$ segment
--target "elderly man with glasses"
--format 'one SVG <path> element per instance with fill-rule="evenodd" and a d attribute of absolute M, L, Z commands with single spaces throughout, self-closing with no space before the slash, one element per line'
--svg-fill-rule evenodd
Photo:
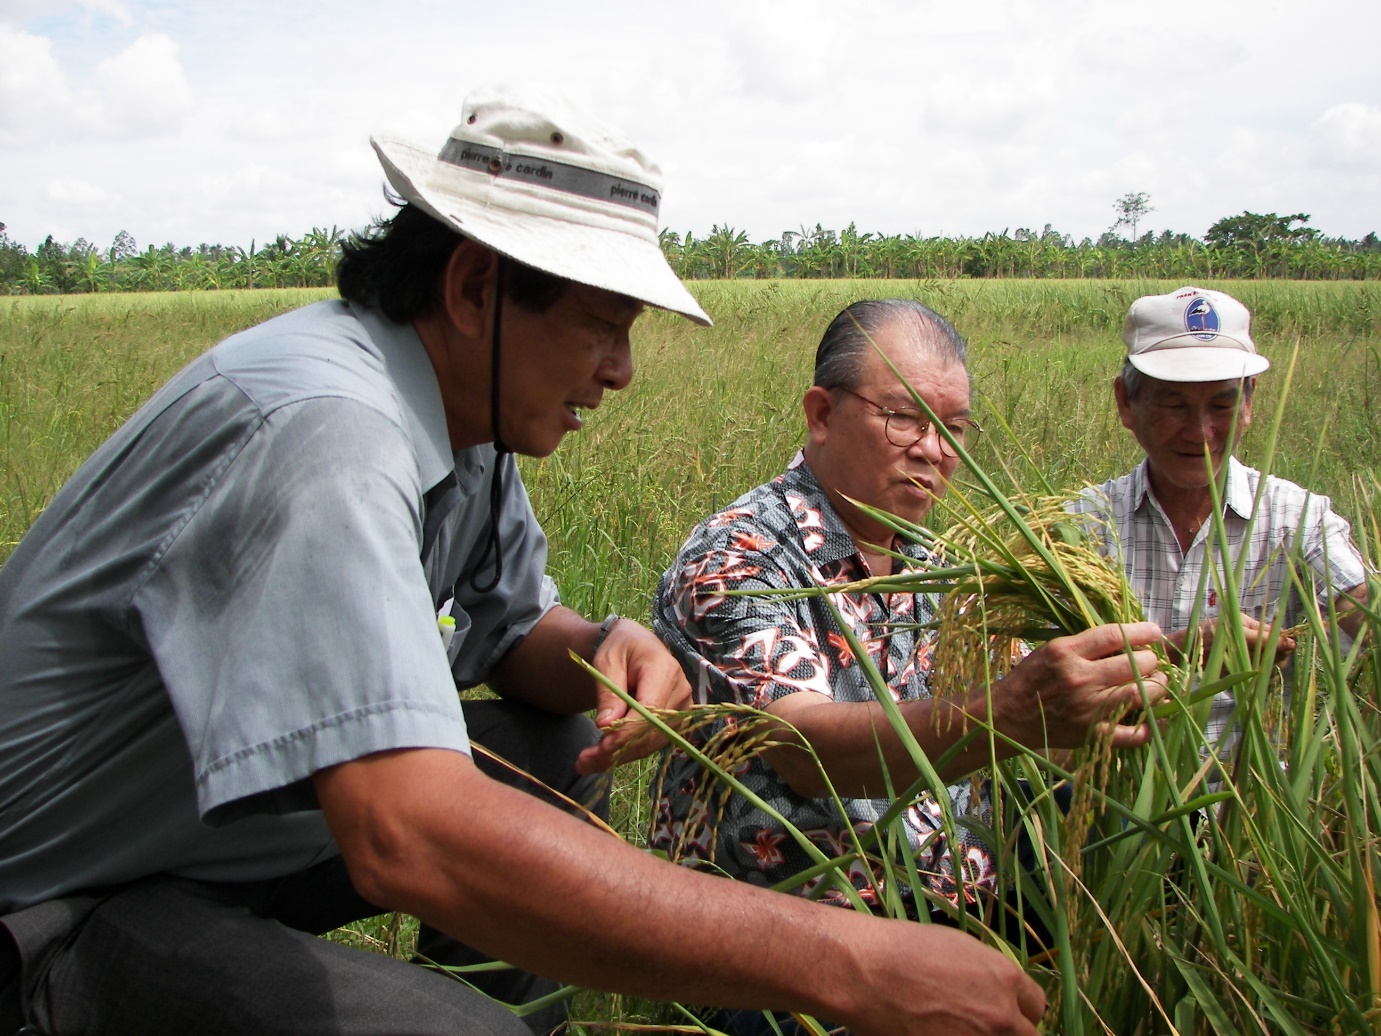
<path fill-rule="evenodd" d="M 1140 675 L 1154 697 L 1162 690 L 1150 645 L 1160 634 L 1152 623 L 1102 628 L 1052 642 L 1031 654 L 987 695 L 984 688 L 941 703 L 927 690 L 934 598 L 923 594 L 843 593 L 832 596 L 837 612 L 824 599 L 731 593 L 849 582 L 931 562 L 924 549 L 900 539 L 865 507 L 919 523 L 943 493 L 960 463 L 954 442 L 970 446 L 981 430 L 971 414 L 966 344 L 946 319 L 913 300 L 856 302 L 835 318 L 818 346 L 814 382 L 803 398 L 808 440 L 785 472 L 697 526 L 657 588 L 653 627 L 681 662 L 699 702 L 751 705 L 788 722 L 813 749 L 843 803 L 841 816 L 814 761 L 790 730 L 735 774 L 750 791 L 815 842 L 827 858 L 843 855 L 892 802 L 918 775 L 907 751 L 885 717 L 841 624 L 866 648 L 921 747 L 936 761 L 975 726 L 990 723 L 1008 739 L 1044 750 L 1082 746 L 1094 726 L 1129 701 L 1141 702 Z M 796 892 L 818 894 L 818 878 L 796 879 L 813 864 L 775 816 L 740 794 L 719 803 L 713 779 L 685 752 L 671 751 L 654 806 L 652 845 L 668 854 L 766 887 L 790 881 Z M 995 883 L 992 851 L 965 826 L 960 847 L 946 844 L 936 801 L 922 796 L 903 816 L 919 872 L 932 891 L 957 902 Z M 979 737 L 943 769 L 956 815 L 987 812 L 983 782 L 967 778 L 991 758 L 987 737 Z M 850 879 L 866 903 L 884 888 L 882 867 L 853 865 Z M 1129 723 L 1112 731 L 1114 746 L 1140 746 L 1150 734 L 1145 724 Z M 917 410 L 906 386 L 916 389 L 948 434 Z M 824 900 L 847 904 L 854 890 L 832 887 Z M 722 721 L 699 731 L 702 743 L 723 730 Z"/>
<path fill-rule="evenodd" d="M 1120 419 L 1144 452 L 1144 459 L 1132 472 L 1085 491 L 1072 507 L 1094 518 L 1107 554 L 1120 562 L 1147 615 L 1166 630 L 1171 648 L 1195 658 L 1211 644 L 1231 569 L 1235 598 L 1249 645 L 1270 640 L 1269 625 L 1280 619 L 1289 628 L 1304 619 L 1307 602 L 1292 586 L 1297 577 L 1325 616 L 1331 604 L 1343 615 L 1338 624 L 1347 636 L 1357 633 L 1363 613 L 1351 608 L 1368 601 L 1367 568 L 1351 538 L 1349 523 L 1333 511 L 1329 498 L 1242 464 L 1233 453 L 1251 423 L 1256 378 L 1271 366 L 1257 351 L 1250 332 L 1251 314 L 1241 302 L 1222 292 L 1186 286 L 1168 294 L 1141 297 L 1130 307 L 1122 330 L 1128 353 L 1112 387 Z M 1233 690 L 1215 695 L 1205 731 L 1205 745 L 1225 757 L 1240 735 Z M 1294 649 L 1294 640 L 1285 635 L 1276 645 L 1282 659 Z M 1215 491 L 1220 499 L 1221 528 L 1213 519 Z"/>

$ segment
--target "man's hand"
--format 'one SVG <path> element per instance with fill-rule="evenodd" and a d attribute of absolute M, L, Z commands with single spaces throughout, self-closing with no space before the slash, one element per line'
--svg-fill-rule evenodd
<path fill-rule="evenodd" d="M 1271 626 L 1243 613 L 1241 619 L 1245 642 L 1249 653 L 1254 656 L 1258 653 L 1259 647 L 1267 642 L 1271 633 Z M 1211 647 L 1221 618 L 1213 618 L 1204 621 L 1199 627 L 1198 643 L 1205 658 Z M 1165 642 L 1170 650 L 1172 659 L 1183 660 L 1186 643 L 1189 637 L 1190 629 L 1184 629 L 1165 637 Z M 1283 666 L 1297 646 L 1294 637 L 1282 636 L 1276 646 L 1274 664 Z"/>
<path fill-rule="evenodd" d="M 654 634 L 633 620 L 621 618 L 614 624 L 592 660 L 592 664 L 613 683 L 626 689 L 637 701 L 650 709 L 680 710 L 690 703 L 691 689 L 680 666 Z M 599 743 L 583 751 L 576 759 L 577 772 L 585 774 L 609 769 L 615 762 L 624 763 L 648 755 L 664 746 L 665 740 L 655 729 L 637 717 L 630 718 L 612 731 L 607 728 L 630 713 L 627 704 L 601 684 L 597 689 L 596 724 L 606 732 Z"/>
<path fill-rule="evenodd" d="M 511 649 L 491 674 L 489 685 L 503 697 L 519 700 L 554 713 L 567 715 L 596 709 L 596 724 L 606 732 L 599 743 L 583 751 L 576 759 L 576 770 L 583 774 L 605 771 L 616 762 L 628 762 L 660 749 L 666 741 L 647 724 L 634 716 L 613 732 L 607 729 L 629 711 L 622 700 L 596 681 L 569 657 L 572 651 L 591 662 L 604 675 L 650 709 L 682 710 L 689 704 L 691 689 L 677 662 L 654 634 L 631 619 L 618 619 L 592 658 L 590 654 L 599 627 L 565 606 L 552 608 L 517 646 Z"/>
<path fill-rule="evenodd" d="M 849 1030 L 862 1036 L 894 1036 L 899 1033 L 953 1036 L 1034 1036 L 1048 1004 L 1044 990 L 1013 962 L 965 933 L 944 926 L 885 921 L 881 925 L 906 924 L 925 933 L 924 940 L 899 941 L 891 959 L 897 973 L 889 976 L 886 965 L 871 964 L 873 984 L 855 1016 L 836 1020 L 849 1021 Z"/>
<path fill-rule="evenodd" d="M 1075 635 L 1051 640 L 1026 658 L 993 688 L 993 716 L 998 730 L 1031 748 L 1076 748 L 1085 744 L 1091 734 L 1110 735 L 1113 747 L 1128 748 L 1146 744 L 1151 734 L 1149 722 L 1122 723 L 1117 718 L 1131 710 L 1156 704 L 1166 696 L 1166 677 L 1157 671 L 1158 658 L 1148 646 L 1161 640 L 1161 631 L 1154 623 L 1099 626 Z"/>

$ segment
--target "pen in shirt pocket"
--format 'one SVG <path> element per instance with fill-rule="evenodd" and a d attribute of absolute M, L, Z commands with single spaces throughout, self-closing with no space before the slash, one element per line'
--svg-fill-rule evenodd
<path fill-rule="evenodd" d="M 438 613 L 437 623 L 443 645 L 443 649 L 449 653 L 450 647 L 456 631 L 456 621 L 450 613 L 454 598 L 447 600 Z"/>

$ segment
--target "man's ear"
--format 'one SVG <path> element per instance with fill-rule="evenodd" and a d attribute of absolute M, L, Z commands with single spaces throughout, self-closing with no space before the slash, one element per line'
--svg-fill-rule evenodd
<path fill-rule="evenodd" d="M 1237 417 L 1237 431 L 1239 438 L 1250 426 L 1252 418 L 1252 403 L 1254 396 L 1254 392 L 1248 392 L 1248 385 L 1244 382 L 1239 399 L 1239 409 Z"/>
<path fill-rule="evenodd" d="M 487 339 L 490 332 L 489 321 L 497 288 L 498 256 L 493 250 L 467 238 L 456 246 L 442 274 L 441 293 L 442 308 L 450 322 L 459 333 L 472 339 Z"/>
<path fill-rule="evenodd" d="M 1129 430 L 1133 430 L 1132 415 L 1132 405 L 1122 376 L 1118 374 L 1113 383 L 1115 399 L 1122 425 Z"/>
<path fill-rule="evenodd" d="M 803 409 L 811 442 L 818 446 L 825 442 L 835 406 L 835 400 L 833 391 L 817 385 L 810 388 L 803 397 Z"/>

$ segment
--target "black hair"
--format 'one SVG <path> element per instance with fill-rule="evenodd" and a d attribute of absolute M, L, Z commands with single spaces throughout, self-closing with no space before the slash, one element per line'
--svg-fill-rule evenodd
<path fill-rule="evenodd" d="M 342 254 L 337 267 L 337 289 L 342 299 L 381 310 L 391 321 L 404 324 L 434 310 L 440 305 L 441 276 L 457 246 L 467 237 L 414 205 L 388 195 L 390 203 L 399 207 L 391 217 L 377 217 L 366 230 L 353 233 L 342 243 Z M 543 312 L 559 299 L 569 284 L 568 280 L 511 260 L 503 263 L 503 294 L 520 308 L 530 312 Z"/>
<path fill-rule="evenodd" d="M 949 321 L 918 301 L 906 299 L 860 300 L 842 310 L 828 326 L 817 348 L 813 384 L 828 389 L 855 389 L 859 383 L 863 356 L 881 331 L 894 322 L 907 321 L 917 333 L 914 339 L 940 358 L 957 363 L 967 371 L 967 343 Z"/>

